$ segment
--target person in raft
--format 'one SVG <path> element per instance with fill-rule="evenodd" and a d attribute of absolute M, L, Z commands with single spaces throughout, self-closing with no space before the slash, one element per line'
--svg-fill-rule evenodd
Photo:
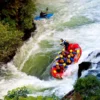
<path fill-rule="evenodd" d="M 68 41 L 62 39 L 60 39 L 60 41 L 61 42 L 60 45 L 64 46 L 65 51 L 69 52 L 69 53 L 71 53 L 71 55 L 73 55 L 74 58 L 75 54 L 77 54 L 80 53 L 80 50 L 78 49 L 77 48 L 79 48 L 79 45 L 78 44 L 69 43 Z M 77 50 L 75 50 L 76 48 Z M 74 50 L 75 50 L 75 51 Z"/>
<path fill-rule="evenodd" d="M 65 40 L 61 39 L 60 38 L 60 43 L 61 41 L 60 45 L 64 46 L 67 51 L 68 45 L 69 47 L 69 42 Z"/>
<path fill-rule="evenodd" d="M 72 57 L 70 57 L 72 56 L 68 54 L 67 57 L 65 57 L 61 54 L 58 56 L 57 56 L 55 60 L 60 64 L 60 65 L 64 63 L 68 65 L 74 62 L 74 58 Z"/>
<path fill-rule="evenodd" d="M 56 66 L 56 70 L 58 73 L 63 72 L 63 67 L 58 64 L 60 63 L 56 63 L 55 68 Z"/>
<path fill-rule="evenodd" d="M 57 53 L 63 55 L 63 57 L 67 57 L 69 53 L 68 51 L 65 51 L 64 47 L 61 52 Z"/>
<path fill-rule="evenodd" d="M 55 70 L 59 73 L 65 71 L 63 70 L 69 67 L 65 64 L 66 63 L 60 64 L 57 62 L 55 66 L 57 70 Z"/>
<path fill-rule="evenodd" d="M 46 11 L 46 12 L 41 11 L 40 13 L 40 17 L 43 18 L 45 18 L 47 16 L 48 8 L 47 6 Z"/>

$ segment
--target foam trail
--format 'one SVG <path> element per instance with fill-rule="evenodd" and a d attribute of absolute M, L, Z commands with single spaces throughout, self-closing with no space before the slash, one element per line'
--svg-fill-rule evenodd
<path fill-rule="evenodd" d="M 50 20 L 46 20 L 36 21 L 37 27 L 39 28 L 37 28 L 35 36 L 30 39 L 29 41 L 25 42 L 23 46 L 18 51 L 12 62 L 8 63 L 7 66 L 5 65 L 7 68 L 2 69 L 2 70 L 7 73 L 3 73 L 4 76 L 0 76 L 1 81 L 0 82 L 0 98 L 4 98 L 3 97 L 7 92 L 9 90 L 26 85 L 30 85 L 30 84 L 37 89 L 41 89 L 48 88 L 52 87 L 52 90 L 46 89 L 48 90 L 41 92 L 37 91 L 36 90 L 34 94 L 35 96 L 40 95 L 46 95 L 53 94 L 53 93 L 60 97 L 60 96 L 64 96 L 67 93 L 72 89 L 77 77 L 77 74 L 78 64 L 82 62 L 88 55 L 88 53 L 94 51 L 95 49 L 99 49 L 100 45 L 99 40 L 100 42 L 100 22 L 99 24 L 100 18 L 100 13 L 99 7 L 100 9 L 99 3 L 100 5 L 100 0 L 81 0 L 83 1 L 75 0 L 49 0 L 51 1 L 45 0 L 37 0 L 38 7 L 37 5 L 38 10 L 36 14 L 37 15 L 39 14 L 40 10 L 44 10 L 46 8 L 43 8 L 49 6 L 49 12 L 53 12 L 55 14 L 54 15 Z M 40 44 L 42 40 L 48 40 L 49 42 L 54 41 L 55 41 L 54 45 L 52 49 L 59 48 L 58 46 L 59 44 L 58 42 L 60 38 L 63 38 L 69 41 L 74 43 L 75 42 L 79 44 L 82 48 L 83 53 L 81 58 L 79 62 L 77 64 L 69 66 L 73 72 L 72 76 L 66 77 L 65 78 L 61 80 L 53 79 L 47 81 L 41 80 L 38 78 L 34 76 L 30 76 L 24 73 L 23 73 L 16 68 L 18 68 L 22 69 L 25 63 L 33 53 L 37 53 L 38 50 L 42 51 L 41 50 L 39 46 L 39 42 Z M 93 63 L 95 59 L 92 59 L 91 57 L 91 59 Z M 7 76 L 8 73 L 10 73 L 10 77 L 9 75 Z M 44 51 L 47 52 L 47 50 Z M 97 61 L 96 59 L 95 63 Z M 49 66 L 48 64 L 47 68 Z M 99 62 L 99 57 L 98 60 Z"/>

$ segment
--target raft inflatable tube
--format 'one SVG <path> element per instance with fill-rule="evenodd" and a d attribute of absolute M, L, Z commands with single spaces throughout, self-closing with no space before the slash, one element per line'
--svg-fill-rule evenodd
<path fill-rule="evenodd" d="M 79 59 L 81 56 L 82 52 L 81 48 L 78 48 L 79 53 L 77 53 L 74 57 L 74 63 L 77 63 Z"/>
<path fill-rule="evenodd" d="M 79 59 L 81 56 L 82 52 L 81 48 L 78 48 L 80 52 L 79 53 L 75 55 L 74 59 L 74 63 L 77 63 Z"/>
<path fill-rule="evenodd" d="M 70 52 L 71 49 L 73 52 L 77 52 L 74 57 L 74 63 L 77 63 L 80 57 L 81 57 L 82 51 L 81 47 L 76 43 L 74 44 L 75 43 L 71 44 L 70 44 L 68 48 L 68 52 Z"/>
<path fill-rule="evenodd" d="M 72 52 L 78 52 L 74 54 L 73 61 L 69 64 L 67 64 L 67 66 L 73 64 L 73 63 L 77 63 L 80 57 L 81 57 L 82 51 L 81 47 L 77 44 L 70 44 L 70 45 L 68 49 L 68 50 L 65 51 L 69 52 L 70 55 L 70 50 L 74 51 Z M 51 76 L 53 76 L 53 77 L 58 79 L 62 79 L 64 74 L 65 70 L 68 70 L 66 69 L 62 66 L 60 70 L 58 71 L 56 67 L 55 67 L 57 62 L 58 63 L 59 63 L 57 59 L 56 61 L 56 57 L 50 71 Z M 59 59 L 60 55 L 59 53 L 58 57 Z M 65 49 L 65 48 L 64 47 L 64 49 Z M 67 58 L 67 57 L 66 56 L 66 58 Z"/>
<path fill-rule="evenodd" d="M 53 66 L 51 69 L 50 74 L 51 72 L 51 76 L 53 76 L 53 77 L 58 79 L 62 79 L 63 73 L 64 73 L 64 69 L 58 71 L 56 68 L 56 67 Z"/>

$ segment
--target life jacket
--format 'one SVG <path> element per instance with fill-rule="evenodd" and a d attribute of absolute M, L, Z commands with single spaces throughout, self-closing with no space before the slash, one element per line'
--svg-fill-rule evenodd
<path fill-rule="evenodd" d="M 67 57 L 68 53 L 67 55 L 66 51 L 62 51 L 61 54 L 64 56 L 62 57 Z"/>
<path fill-rule="evenodd" d="M 63 59 L 60 59 L 59 58 L 58 63 L 63 64 L 64 62 L 64 60 Z"/>
<path fill-rule="evenodd" d="M 62 73 L 64 71 L 64 67 L 62 65 L 61 63 L 59 66 L 60 69 L 57 69 L 55 64 L 55 66 L 53 66 L 56 70 L 58 73 Z"/>

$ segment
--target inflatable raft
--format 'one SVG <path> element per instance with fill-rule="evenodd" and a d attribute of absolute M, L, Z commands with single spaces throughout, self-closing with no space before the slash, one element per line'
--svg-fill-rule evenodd
<path fill-rule="evenodd" d="M 65 71 L 63 66 L 60 66 L 60 69 L 58 69 L 54 66 L 51 67 L 51 72 L 50 72 L 53 77 L 58 79 L 62 79 L 62 78 L 64 71 Z"/>
<path fill-rule="evenodd" d="M 73 63 L 77 63 L 82 53 L 81 47 L 77 44 L 70 44 L 70 45 L 66 51 L 66 48 L 65 48 L 61 51 L 62 52 L 58 54 L 58 55 L 55 59 L 53 64 L 52 65 L 50 72 L 51 76 L 53 76 L 53 77 L 58 79 L 62 79 L 65 71 L 67 70 L 68 66 L 69 65 Z M 62 53 L 63 52 L 63 55 Z M 62 56 L 64 57 L 61 57 Z"/>

